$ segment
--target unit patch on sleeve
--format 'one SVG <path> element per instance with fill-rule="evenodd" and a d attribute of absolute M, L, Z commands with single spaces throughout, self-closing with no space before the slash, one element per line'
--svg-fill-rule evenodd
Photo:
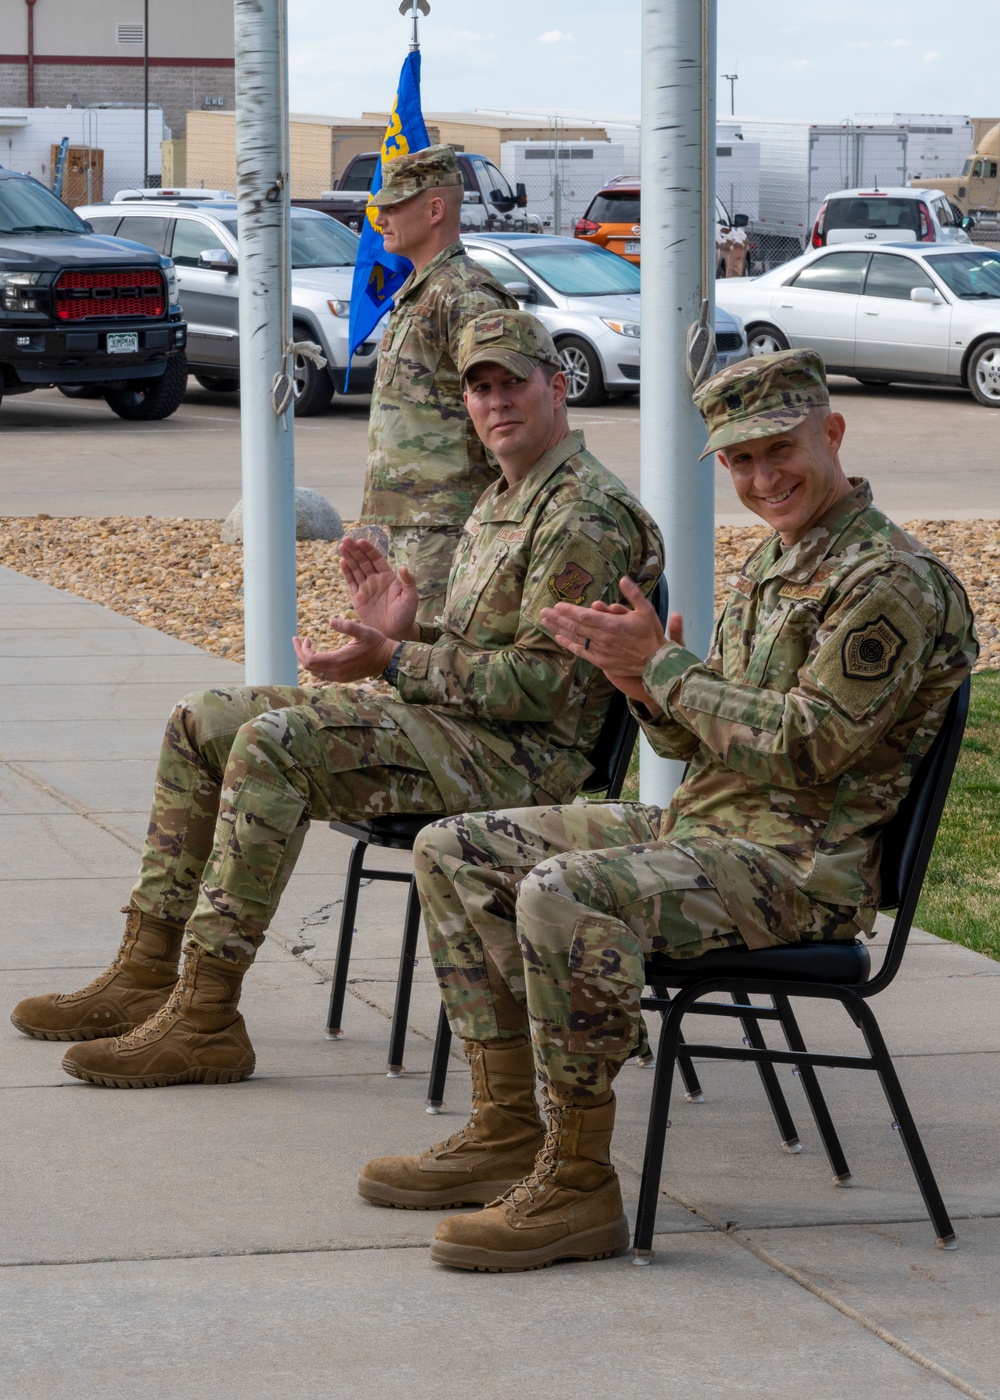
<path fill-rule="evenodd" d="M 587 586 L 593 581 L 593 575 L 577 564 L 569 562 L 560 574 L 549 577 L 548 584 L 549 590 L 557 600 L 581 603 Z"/>
<path fill-rule="evenodd" d="M 906 640 L 883 614 L 872 622 L 849 632 L 842 646 L 842 661 L 843 673 L 846 678 L 858 680 L 876 680 L 889 676 L 899 656 L 906 644 Z"/>

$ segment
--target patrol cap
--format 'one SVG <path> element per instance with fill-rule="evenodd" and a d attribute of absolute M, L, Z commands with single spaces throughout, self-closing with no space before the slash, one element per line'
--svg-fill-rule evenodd
<path fill-rule="evenodd" d="M 813 407 L 830 407 L 824 362 L 813 349 L 798 349 L 751 357 L 725 369 L 710 378 L 695 391 L 693 398 L 709 430 L 709 439 L 701 458 L 737 443 L 774 436 L 805 421 Z"/>
<path fill-rule="evenodd" d="M 368 204 L 379 208 L 395 206 L 427 190 L 462 185 L 463 181 L 454 149 L 449 145 L 437 144 L 409 153 L 382 164 L 382 187 L 369 195 Z"/>
<path fill-rule="evenodd" d="M 529 312 L 518 310 L 503 310 L 484 313 L 469 322 L 463 330 L 458 349 L 458 369 L 463 383 L 469 370 L 478 363 L 495 363 L 501 365 L 522 380 L 530 378 L 539 363 L 546 363 L 562 370 L 562 363 L 551 336 L 539 319 Z"/>

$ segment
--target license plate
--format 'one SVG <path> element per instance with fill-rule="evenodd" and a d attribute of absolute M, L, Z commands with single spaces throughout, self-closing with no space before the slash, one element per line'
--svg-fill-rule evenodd
<path fill-rule="evenodd" d="M 625 254 L 637 255 L 641 255 L 641 241 L 627 241 L 624 246 Z"/>
<path fill-rule="evenodd" d="M 138 331 L 129 333 L 108 333 L 106 347 L 108 353 L 123 353 L 136 352 L 139 347 Z"/>

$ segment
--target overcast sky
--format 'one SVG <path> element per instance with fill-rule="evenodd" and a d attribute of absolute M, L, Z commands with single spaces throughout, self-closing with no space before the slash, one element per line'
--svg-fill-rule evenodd
<path fill-rule="evenodd" d="M 739 0 L 719 0 L 718 66 L 721 73 L 738 72 L 736 114 L 836 120 L 865 113 L 912 112 L 1000 116 L 1000 0 Z M 431 0 L 431 15 L 421 22 L 424 109 L 458 111 L 486 107 L 555 109 L 580 113 L 638 115 L 640 76 L 640 0 Z M 291 110 L 351 117 L 388 107 L 408 41 L 410 23 L 398 14 L 398 0 L 289 0 Z M 729 83 L 720 83 L 719 112 L 729 113 Z"/>

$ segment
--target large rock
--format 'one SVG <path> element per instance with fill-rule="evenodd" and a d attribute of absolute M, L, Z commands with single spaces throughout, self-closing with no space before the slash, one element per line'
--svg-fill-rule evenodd
<path fill-rule="evenodd" d="M 340 540 L 344 534 L 341 516 L 322 494 L 314 489 L 298 487 L 295 491 L 296 540 Z M 221 538 L 223 543 L 240 543 L 243 538 L 243 504 L 241 499 L 223 523 L 221 530 Z"/>

